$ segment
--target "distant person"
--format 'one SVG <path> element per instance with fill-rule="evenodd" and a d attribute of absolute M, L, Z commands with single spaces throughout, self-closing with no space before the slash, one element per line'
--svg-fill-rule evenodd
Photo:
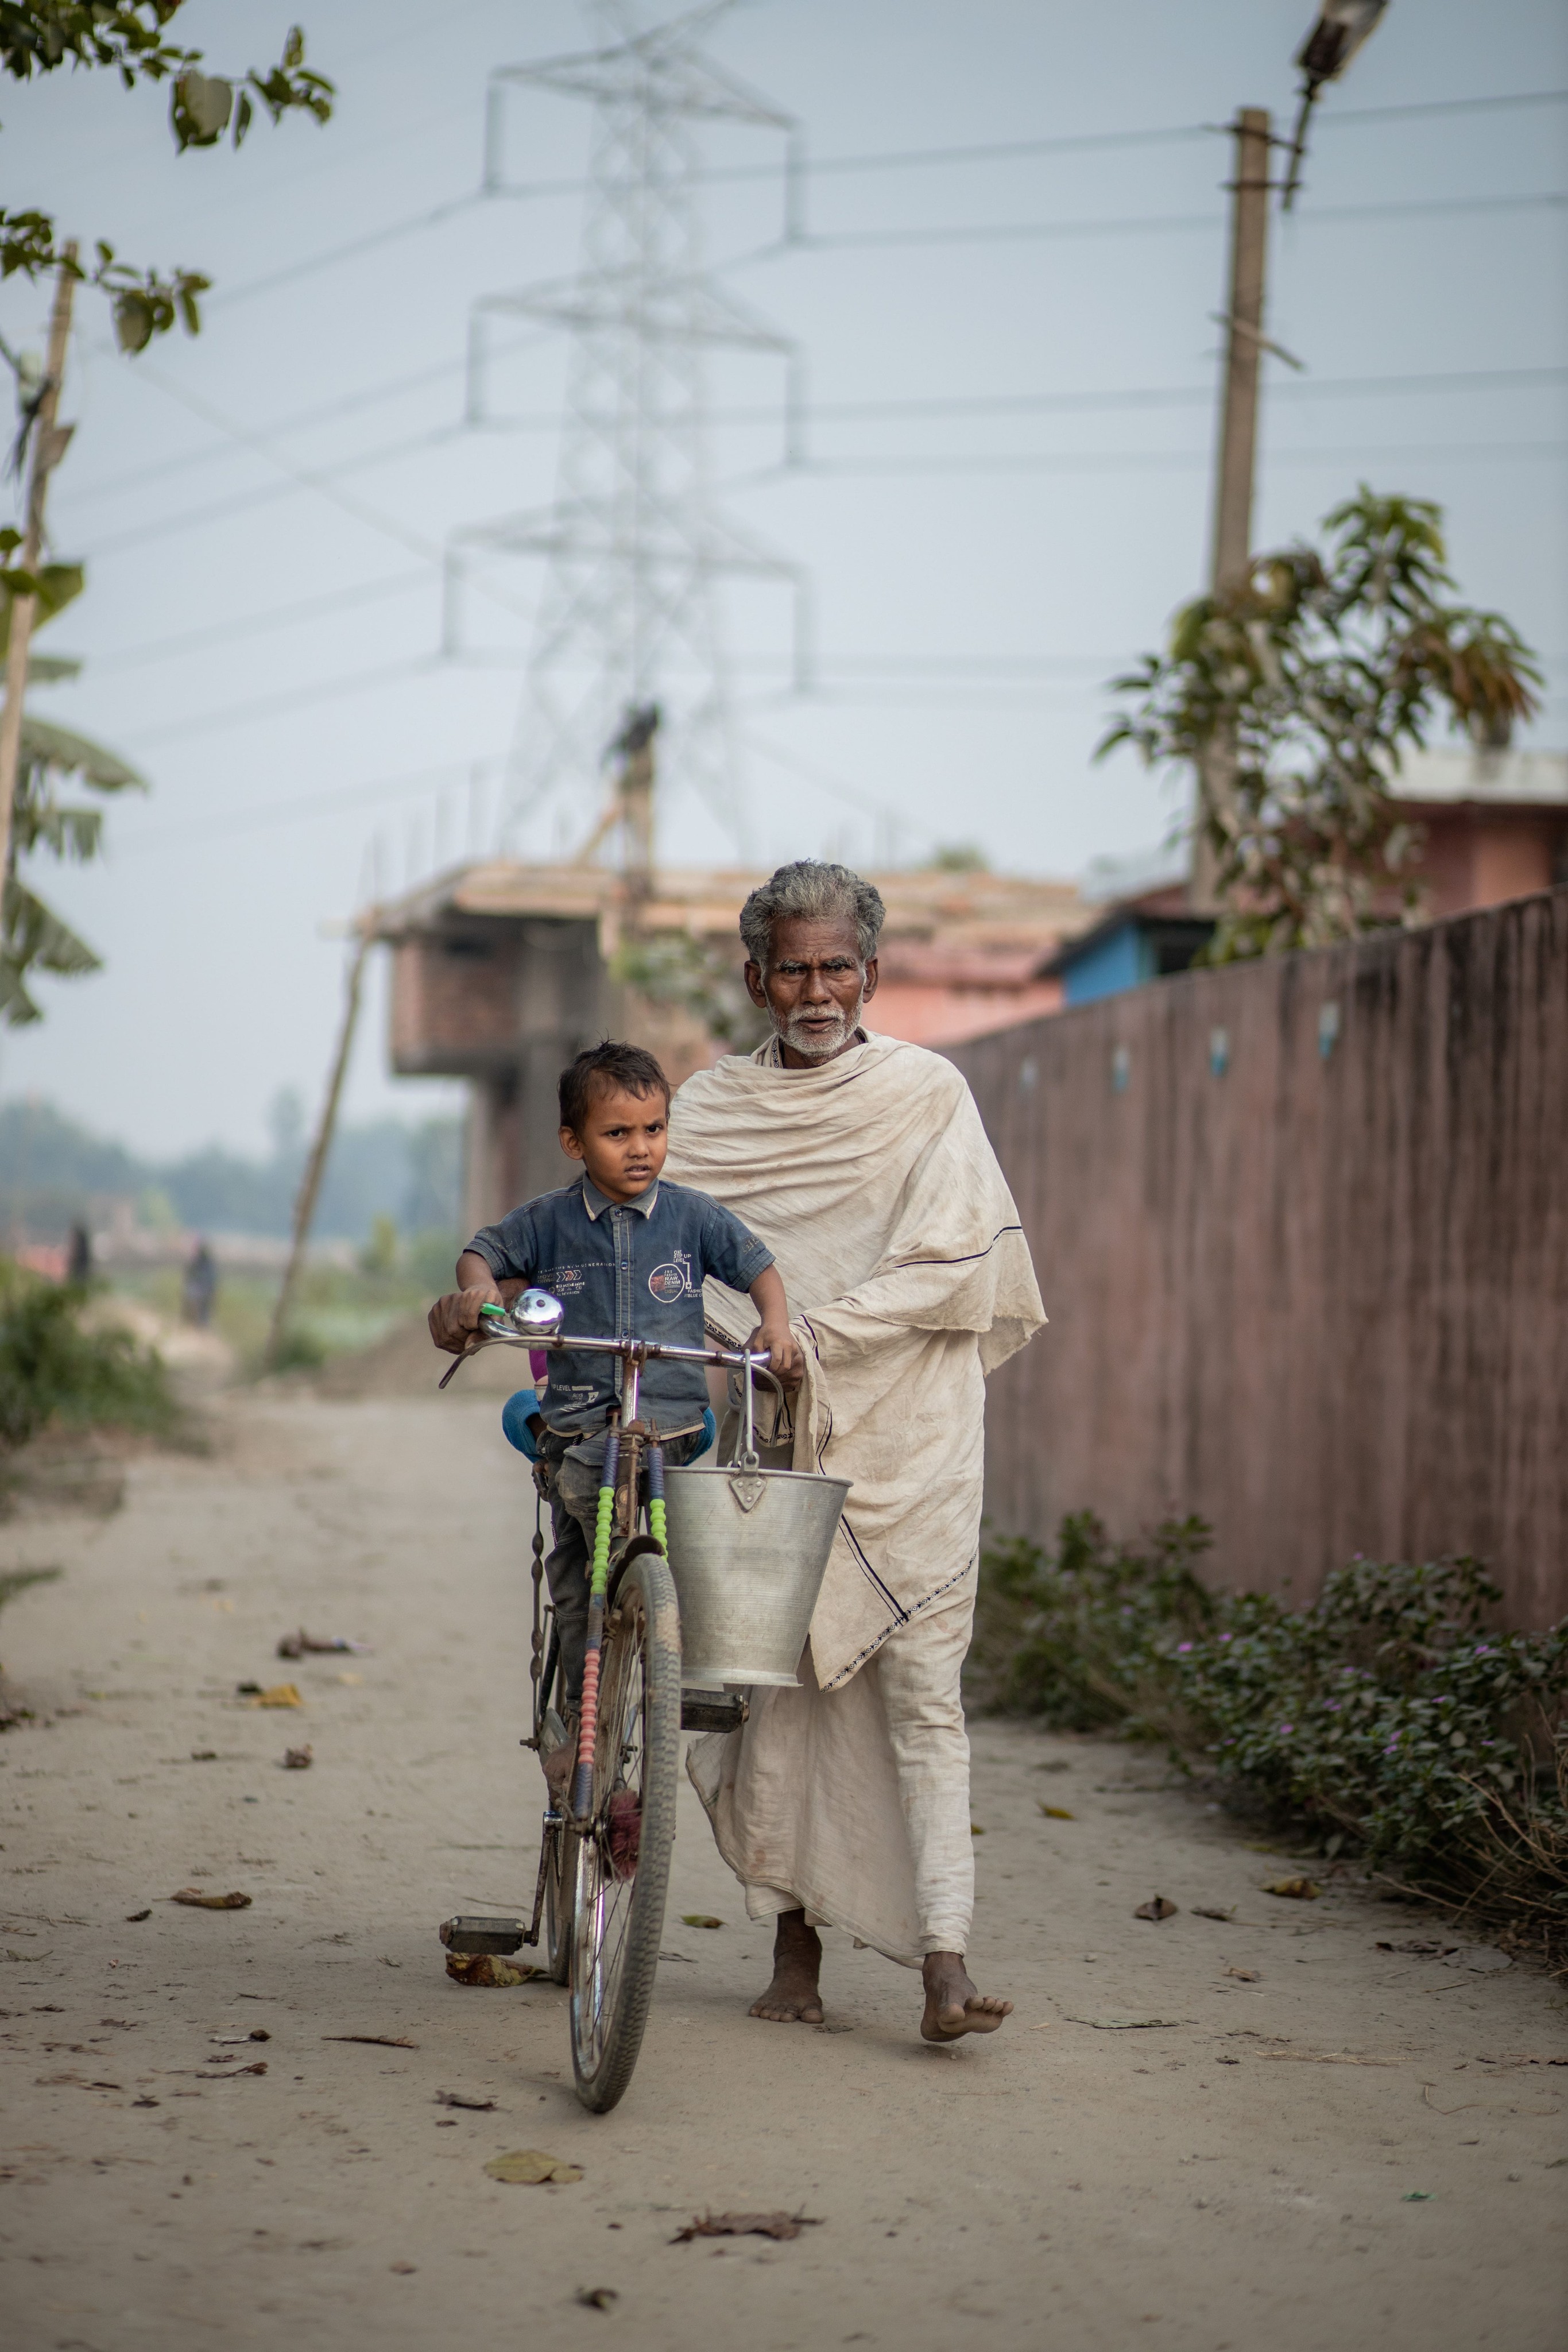
<path fill-rule="evenodd" d="M 217 1285 L 217 1270 L 214 1258 L 204 1239 L 199 1239 L 195 1249 L 183 1272 L 182 1306 L 183 1319 L 196 1328 L 206 1328 L 211 1321 Z"/>
<path fill-rule="evenodd" d="M 93 1271 L 91 1235 L 85 1223 L 77 1222 L 71 1227 L 67 1261 L 67 1281 L 72 1286 L 84 1286 L 90 1281 Z"/>

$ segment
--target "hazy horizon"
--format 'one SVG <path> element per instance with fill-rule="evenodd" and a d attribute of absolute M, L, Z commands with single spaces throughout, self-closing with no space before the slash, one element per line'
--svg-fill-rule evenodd
<path fill-rule="evenodd" d="M 5 93 L 3 138 L 14 202 L 54 204 L 68 232 L 109 236 L 128 259 L 204 268 L 215 280 L 202 334 L 119 357 L 101 298 L 82 292 L 63 413 L 78 429 L 51 492 L 56 551 L 88 564 L 89 588 L 39 647 L 87 657 L 79 683 L 36 688 L 32 708 L 122 750 L 154 789 L 109 808 L 110 863 L 31 873 L 107 959 L 99 977 L 41 986 L 45 1024 L 0 1035 L 0 1099 L 37 1091 L 95 1130 L 161 1158 L 214 1140 L 253 1151 L 280 1086 L 318 1099 L 341 999 L 341 925 L 375 870 L 392 887 L 488 822 L 487 781 L 513 736 L 538 572 L 520 567 L 474 630 L 481 662 L 440 661 L 440 548 L 451 531 L 552 496 L 562 342 L 545 337 L 497 371 L 496 394 L 528 430 L 464 430 L 462 357 L 476 299 L 576 268 L 580 197 L 476 201 L 487 71 L 591 45 L 587 14 L 568 0 L 473 0 L 434 12 L 405 0 L 338 0 L 330 8 L 192 0 L 172 28 L 225 68 L 270 59 L 296 12 L 340 98 L 333 124 L 256 124 L 243 152 L 172 155 L 162 94 L 67 73 Z M 1091 768 L 1115 668 L 1160 641 L 1170 613 L 1204 581 L 1228 148 L 1203 129 L 1255 102 L 1288 123 L 1311 0 L 1218 0 L 1195 12 L 1135 1 L 1090 14 L 930 0 L 753 0 L 716 20 L 710 53 L 800 121 L 810 156 L 807 245 L 778 252 L 779 179 L 716 184 L 706 218 L 710 264 L 805 354 L 812 466 L 781 466 L 781 370 L 756 357 L 715 368 L 716 441 L 729 509 L 811 574 L 825 689 L 803 702 L 785 692 L 789 609 L 777 590 L 748 590 L 729 613 L 747 761 L 727 827 L 684 792 L 661 808 L 661 846 L 672 862 L 737 864 L 830 851 L 867 866 L 974 840 L 998 867 L 1065 877 L 1158 843 L 1174 804 L 1129 756 Z M 1549 664 L 1548 705 L 1526 740 L 1553 750 L 1566 741 L 1564 107 L 1379 115 L 1376 110 L 1568 89 L 1568 17 L 1544 2 L 1396 4 L 1319 112 L 1300 210 L 1272 226 L 1270 333 L 1306 366 L 1269 370 L 1255 542 L 1304 533 L 1361 479 L 1443 502 L 1460 593 L 1511 617 Z M 530 92 L 510 104 L 508 166 L 528 183 L 578 178 L 589 118 L 581 102 Z M 378 970 L 361 1030 L 344 1116 L 434 1117 L 459 1090 L 386 1076 L 383 977 Z M 1166 130 L 1191 136 L 836 173 L 831 160 Z M 41 343 L 48 290 L 0 291 L 0 330 L 13 348 Z M 706 143 L 715 163 L 778 162 L 775 134 L 724 130 Z M 544 813 L 529 847 L 548 855 L 588 830 L 591 806 Z M 997 230 L 973 242 L 856 243 L 892 232 Z M 924 415 L 843 413 L 924 401 Z"/>

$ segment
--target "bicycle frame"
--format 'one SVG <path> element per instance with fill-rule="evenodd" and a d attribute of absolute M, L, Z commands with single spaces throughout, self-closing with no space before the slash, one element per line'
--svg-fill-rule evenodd
<path fill-rule="evenodd" d="M 649 1541 L 666 1555 L 663 1450 L 655 1429 L 642 1422 L 639 1412 L 642 1368 L 652 1360 L 677 1360 L 742 1370 L 743 1411 L 740 1467 L 757 1468 L 753 1381 L 758 1372 L 779 1387 L 768 1366 L 768 1351 L 699 1349 L 643 1340 L 564 1334 L 558 1327 L 564 1309 L 547 1293 L 530 1290 L 517 1305 L 527 1312 L 491 1305 L 481 1309 L 483 1336 L 451 1366 L 437 1385 L 444 1390 L 468 1356 L 489 1345 L 517 1346 L 555 1353 L 597 1353 L 619 1356 L 624 1367 L 621 1406 L 610 1415 L 597 1508 L 577 1754 L 569 1801 L 570 1822 L 580 1831 L 587 1831 L 592 1806 L 592 1763 L 598 1730 L 598 1697 L 618 1499 L 623 1564 L 636 1532 L 643 1458 L 645 1453 L 649 1488 Z M 536 1532 L 536 1579 L 540 1571 L 540 1538 Z"/>

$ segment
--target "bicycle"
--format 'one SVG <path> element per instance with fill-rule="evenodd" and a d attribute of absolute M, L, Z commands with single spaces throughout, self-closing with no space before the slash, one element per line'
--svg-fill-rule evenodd
<path fill-rule="evenodd" d="M 561 1333 L 562 1307 L 549 1293 L 528 1289 L 510 1308 L 486 1307 L 482 1344 L 619 1355 L 624 1366 L 621 1406 L 608 1426 L 591 1558 L 587 1640 L 576 1733 L 571 1732 L 555 1607 L 543 1601 L 543 1536 L 537 1514 L 533 1541 L 532 1736 L 523 1743 L 544 1758 L 574 1737 L 575 1757 L 564 1803 L 547 1802 L 532 1921 L 455 1918 L 442 1926 L 441 1939 L 453 1952 L 508 1954 L 543 1940 L 544 1972 L 570 1990 L 570 2030 L 576 2095 L 591 2112 L 609 2112 L 630 2083 L 645 2030 L 662 1941 L 674 1822 L 681 1730 L 732 1730 L 747 1719 L 747 1700 L 730 1693 L 683 1690 L 680 1605 L 668 1556 L 664 1456 L 656 1430 L 639 1416 L 641 1370 L 649 1360 L 675 1360 L 741 1372 L 740 1475 L 799 1479 L 803 1474 L 759 1471 L 755 1438 L 753 1381 L 759 1375 L 783 1397 L 765 1354 Z M 444 1390 L 467 1356 L 442 1376 Z"/>

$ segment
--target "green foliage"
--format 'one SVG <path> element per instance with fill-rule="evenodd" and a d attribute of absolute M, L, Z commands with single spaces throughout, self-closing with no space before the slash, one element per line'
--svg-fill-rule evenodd
<path fill-rule="evenodd" d="M 0 1454 L 17 1449 L 51 1423 L 77 1426 L 111 1425 L 163 1433 L 173 1427 L 179 1413 L 162 1362 L 121 1330 L 91 1328 L 82 1319 L 86 1296 L 80 1289 L 49 1283 L 0 1259 Z"/>
<path fill-rule="evenodd" d="M 57 1566 L 37 1569 L 26 1569 L 0 1573 L 0 1608 L 29 1588 L 39 1583 L 57 1580 L 63 1572 Z"/>
<path fill-rule="evenodd" d="M 305 67 L 305 38 L 299 27 L 290 29 L 277 65 L 235 78 L 202 73 L 203 51 L 183 47 L 163 37 L 184 0 L 0 0 L 0 68 L 21 82 L 62 68 L 113 70 L 129 91 L 143 81 L 170 83 L 170 125 L 177 151 L 214 146 L 226 131 L 238 148 L 260 103 L 276 124 L 288 112 L 302 112 L 323 123 L 331 118 L 333 84 Z M 68 240 L 60 240 L 50 215 L 26 207 L 0 210 L 0 280 L 19 274 L 33 279 L 62 269 L 110 295 L 119 346 L 133 353 L 180 322 L 193 335 L 200 328 L 199 299 L 211 281 L 193 270 L 136 269 L 120 261 L 111 245 L 99 239 L 94 267 L 83 267 Z"/>
<path fill-rule="evenodd" d="M 960 843 L 938 846 L 926 863 L 926 871 L 961 874 L 989 871 L 989 862 L 984 851 L 976 845 Z"/>
<path fill-rule="evenodd" d="M 1244 1779 L 1265 1795 L 1318 1816 L 1354 1838 L 1371 1856 L 1419 1866 L 1448 1848 L 1460 1830 L 1487 1817 L 1498 1798 L 1520 1790 L 1529 1774 L 1532 1733 L 1555 1730 L 1568 1701 L 1568 1626 L 1545 1633 L 1497 1633 L 1487 1623 L 1501 1594 L 1473 1559 L 1416 1565 L 1356 1561 L 1330 1576 L 1312 1607 L 1293 1612 L 1266 1596 L 1239 1596 L 1225 1604 L 1223 1628 L 1176 1657 L 1177 1688 L 1187 1709 L 1210 1730 L 1206 1748 L 1224 1774 Z"/>
<path fill-rule="evenodd" d="M 1312 1606 L 1293 1611 L 1270 1595 L 1209 1593 L 1192 1572 L 1209 1538 L 1198 1520 L 1167 1524 L 1144 1551 L 1112 1543 L 1091 1514 L 1064 1519 L 1053 1553 L 1022 1539 L 989 1549 L 983 1557 L 977 1669 L 993 1702 L 1068 1728 L 1167 1738 L 1180 1759 L 1216 1771 L 1284 1816 L 1306 1816 L 1333 1853 L 1350 1843 L 1372 1864 L 1396 1865 L 1412 1885 L 1553 1937 L 1568 1936 L 1568 1623 L 1549 1632 L 1499 1633 L 1489 1624 L 1501 1594 L 1479 1563 L 1468 1557 L 1416 1565 L 1357 1559 L 1330 1576 Z"/>
<path fill-rule="evenodd" d="M 1541 673 L 1533 656 L 1505 618 L 1450 602 L 1440 509 L 1429 502 L 1377 495 L 1365 486 L 1324 520 L 1322 548 L 1301 543 L 1255 560 L 1239 588 L 1192 602 L 1176 615 L 1169 649 L 1112 684 L 1129 704 L 1099 749 L 1132 742 L 1150 764 L 1189 763 L 1201 785 L 1200 830 L 1214 856 L 1223 915 L 1205 960 L 1221 961 L 1346 940 L 1388 919 L 1394 906 L 1414 921 L 1419 903 L 1407 872 L 1419 839 L 1388 791 L 1405 751 L 1423 747 L 1436 727 L 1459 727 L 1479 745 L 1500 747 L 1536 709 Z"/>
<path fill-rule="evenodd" d="M 713 1039 L 737 1052 L 751 1051 L 768 1034 L 768 1016 L 751 1003 L 738 965 L 725 949 L 682 930 L 625 940 L 612 961 L 612 976 L 654 1003 L 676 1006 L 695 1017 Z"/>
<path fill-rule="evenodd" d="M 102 814 L 97 808 L 59 799 L 59 784 L 70 776 L 104 796 L 145 786 L 143 781 L 119 755 L 80 735 L 25 713 L 12 819 L 12 869 L 0 887 L 0 1021 L 14 1027 L 39 1020 L 42 1011 L 28 988 L 29 975 L 39 971 L 61 977 L 79 976 L 101 968 L 97 954 L 19 877 L 15 861 L 41 849 L 57 860 L 90 861 L 100 851 Z M 82 591 L 81 567 L 54 563 L 31 572 L 8 561 L 22 541 L 17 530 L 0 530 L 0 655 L 8 645 L 13 604 L 20 595 L 37 598 L 35 627 L 43 625 Z"/>
<path fill-rule="evenodd" d="M 396 1273 L 400 1257 L 399 1235 L 395 1221 L 390 1214 L 380 1213 L 372 1220 L 371 1234 L 361 1253 L 360 1260 L 361 1270 L 371 1276 Z"/>
<path fill-rule="evenodd" d="M 1173 1727 L 1168 1705 L 1175 1643 L 1208 1628 L 1217 1604 L 1194 1570 L 1212 1538 L 1200 1520 L 1172 1521 L 1158 1528 L 1146 1552 L 1113 1542 L 1093 1513 L 1065 1517 L 1052 1554 L 1022 1538 L 987 1549 L 983 1562 L 979 1664 L 996 1704 L 1040 1716 L 1054 1728 L 1090 1732 L 1115 1725 L 1129 1736 L 1166 1736 Z"/>
<path fill-rule="evenodd" d="M 284 1329 L 266 1368 L 270 1374 L 319 1369 L 327 1360 L 328 1350 L 324 1343 L 310 1328 L 297 1322 L 290 1322 Z"/>

